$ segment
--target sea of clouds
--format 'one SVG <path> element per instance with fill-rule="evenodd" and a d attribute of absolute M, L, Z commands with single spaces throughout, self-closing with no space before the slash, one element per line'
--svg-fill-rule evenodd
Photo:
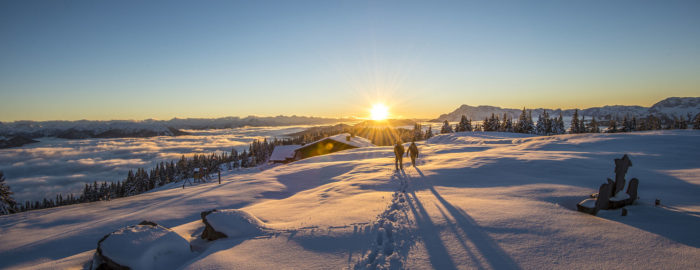
<path fill-rule="evenodd" d="M 179 159 L 183 155 L 199 154 L 225 151 L 229 153 L 233 147 L 242 152 L 255 139 L 278 137 L 303 130 L 309 126 L 293 126 L 289 127 L 254 127 L 212 130 L 185 130 L 192 135 L 172 137 L 167 136 L 144 138 L 93 139 L 71 140 L 52 138 L 39 138 L 40 143 L 32 144 L 18 148 L 0 149 L 0 169 L 4 172 L 6 180 L 14 193 L 14 198 L 19 202 L 55 197 L 59 193 L 65 194 L 70 193 L 79 194 L 86 183 L 123 180 L 130 169 L 143 168 L 149 169 L 159 162 Z"/>

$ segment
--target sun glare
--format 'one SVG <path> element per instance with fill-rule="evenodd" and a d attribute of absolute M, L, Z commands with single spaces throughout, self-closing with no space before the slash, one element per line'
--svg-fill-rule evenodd
<path fill-rule="evenodd" d="M 373 105 L 370 111 L 370 118 L 373 120 L 385 120 L 388 118 L 389 114 L 389 108 L 385 105 L 381 103 L 378 103 Z"/>

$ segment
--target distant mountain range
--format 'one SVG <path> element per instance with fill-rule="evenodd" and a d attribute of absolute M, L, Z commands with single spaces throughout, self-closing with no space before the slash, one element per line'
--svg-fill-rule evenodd
<path fill-rule="evenodd" d="M 651 114 L 662 119 L 666 119 L 670 120 L 676 117 L 682 117 L 687 118 L 688 114 L 694 116 L 700 112 L 700 97 L 670 97 L 658 102 L 650 107 L 617 105 L 579 109 L 579 115 L 585 116 L 589 119 L 593 117 L 603 120 L 608 120 L 612 118 L 620 119 L 626 116 L 640 118 L 645 117 Z M 432 122 L 441 122 L 445 120 L 452 122 L 460 120 L 462 115 L 464 115 L 471 119 L 479 121 L 491 116 L 492 113 L 502 117 L 504 113 L 515 119 L 520 115 L 523 109 L 518 109 L 504 108 L 492 106 L 475 106 L 463 105 L 452 112 L 440 115 L 438 118 L 430 120 Z M 562 114 L 565 118 L 573 116 L 575 109 L 561 110 L 563 109 L 546 109 L 551 116 Z M 536 109 L 527 109 L 531 111 L 534 119 L 545 110 L 543 107 Z"/>
<path fill-rule="evenodd" d="M 249 116 L 244 118 L 236 117 L 229 117 L 209 119 L 194 118 L 182 119 L 176 118 L 169 120 L 152 120 L 134 121 L 126 120 L 92 121 L 85 120 L 75 121 L 18 121 L 4 123 L 0 122 L 0 139 L 19 137 L 27 139 L 45 137 L 55 137 L 69 139 L 104 138 L 142 137 L 187 135 L 182 129 L 214 129 L 233 128 L 249 126 L 275 126 L 298 125 L 311 125 L 335 123 L 348 119 L 319 118 L 315 117 L 291 116 L 261 117 Z"/>
<path fill-rule="evenodd" d="M 16 147 L 19 147 L 28 144 L 34 143 L 38 143 L 38 141 L 34 140 L 21 136 L 16 136 L 8 140 L 0 139 L 0 149 Z"/>

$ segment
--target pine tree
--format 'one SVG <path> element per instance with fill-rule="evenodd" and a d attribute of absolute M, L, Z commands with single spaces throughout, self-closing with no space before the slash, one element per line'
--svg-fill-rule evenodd
<path fill-rule="evenodd" d="M 12 197 L 13 193 L 10 188 L 5 182 L 4 172 L 0 171 L 0 215 L 5 215 L 17 212 L 17 205 L 16 201 Z"/>
<path fill-rule="evenodd" d="M 514 128 L 514 132 L 519 133 L 525 133 L 526 116 L 526 112 L 524 107 L 521 113 L 518 118 L 518 122 L 516 124 Z"/>
<path fill-rule="evenodd" d="M 579 120 L 579 127 L 578 129 L 579 133 L 585 133 L 587 132 L 587 128 L 585 122 L 585 115 L 582 115 L 582 118 L 580 122 Z"/>
<path fill-rule="evenodd" d="M 646 120 L 647 124 L 647 130 L 658 130 L 662 129 L 661 124 L 661 120 L 658 118 L 650 114 L 647 118 Z"/>
<path fill-rule="evenodd" d="M 554 132 L 552 132 L 553 128 L 553 122 L 546 110 L 543 110 L 543 111 L 544 131 L 545 135 L 550 135 Z"/>
<path fill-rule="evenodd" d="M 560 115 L 557 120 L 557 123 L 559 131 L 558 135 L 559 134 L 565 134 L 566 132 L 565 123 L 564 125 L 563 116 L 560 112 Z"/>
<path fill-rule="evenodd" d="M 413 134 L 412 133 L 413 139 L 414 141 L 418 141 L 423 139 L 423 136 L 422 127 L 419 123 L 415 123 L 414 125 Z"/>
<path fill-rule="evenodd" d="M 560 114 L 558 118 L 556 117 L 552 118 L 551 121 L 552 130 L 551 133 L 554 134 L 562 134 L 566 133 L 566 131 L 564 127 L 563 118 L 563 117 L 560 111 Z"/>
<path fill-rule="evenodd" d="M 498 116 L 493 113 L 492 114 L 489 120 L 489 131 L 500 131 L 500 120 Z"/>
<path fill-rule="evenodd" d="M 695 117 L 693 121 L 693 129 L 700 129 L 700 113 L 698 113 Z"/>
<path fill-rule="evenodd" d="M 617 123 L 614 118 L 611 118 L 608 124 L 608 127 L 607 132 L 610 133 L 616 133 L 618 131 L 617 128 Z"/>
<path fill-rule="evenodd" d="M 525 132 L 525 133 L 532 134 L 535 132 L 535 128 L 534 123 L 532 117 L 532 111 L 528 111 L 526 119 Z"/>
<path fill-rule="evenodd" d="M 504 121 L 502 121 L 502 127 L 504 132 L 513 132 L 513 128 L 512 119 L 510 118 L 505 118 L 507 117 L 504 112 Z"/>
<path fill-rule="evenodd" d="M 491 131 L 491 126 L 490 119 L 487 117 L 482 120 L 482 124 L 481 126 L 483 131 Z"/>
<path fill-rule="evenodd" d="M 536 125 L 535 133 L 538 135 L 547 135 L 546 131 L 545 122 L 545 121 L 542 114 L 541 113 L 538 117 L 538 119 Z M 545 112 L 546 114 L 546 111 Z"/>
<path fill-rule="evenodd" d="M 431 138 L 432 136 L 433 138 L 432 126 L 429 126 L 427 131 L 426 132 L 424 137 L 426 140 Z"/>
<path fill-rule="evenodd" d="M 445 120 L 442 128 L 440 133 L 443 134 L 448 133 L 452 133 L 453 131 L 451 126 L 447 120 Z"/>
<path fill-rule="evenodd" d="M 570 128 L 570 132 L 571 134 L 580 133 L 579 131 L 580 123 L 579 125 L 578 113 L 578 109 L 576 109 L 573 116 L 572 117 Z"/>
<path fill-rule="evenodd" d="M 683 116 L 682 115 L 678 117 L 675 117 L 674 120 L 674 128 L 677 129 L 687 129 L 687 122 Z"/>
<path fill-rule="evenodd" d="M 461 132 L 470 131 L 471 129 L 469 121 L 465 115 L 462 115 L 459 123 L 456 130 L 457 132 Z"/>
<path fill-rule="evenodd" d="M 622 132 L 631 132 L 632 130 L 631 126 L 631 122 L 626 115 L 623 119 L 622 126 Z"/>
<path fill-rule="evenodd" d="M 599 128 L 598 123 L 595 118 L 594 116 L 589 125 L 589 132 L 592 133 L 600 133 L 600 129 Z"/>

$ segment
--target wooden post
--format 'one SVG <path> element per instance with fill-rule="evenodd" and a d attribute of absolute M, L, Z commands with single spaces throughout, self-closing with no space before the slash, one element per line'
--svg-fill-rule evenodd
<path fill-rule="evenodd" d="M 221 183 L 221 174 L 219 170 L 218 172 L 218 181 L 220 185 Z"/>

